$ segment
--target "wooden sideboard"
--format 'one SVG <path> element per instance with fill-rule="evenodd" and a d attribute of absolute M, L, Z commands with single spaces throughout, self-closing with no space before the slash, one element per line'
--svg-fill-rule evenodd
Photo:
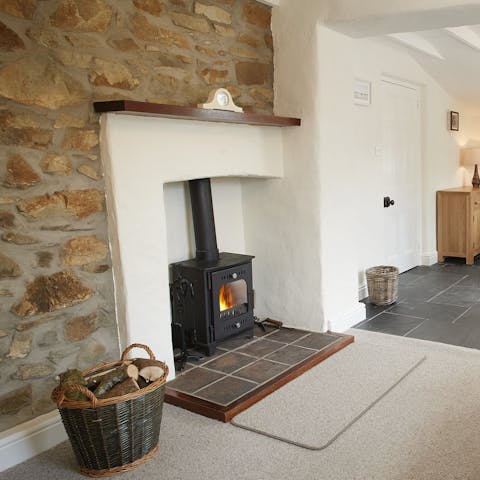
<path fill-rule="evenodd" d="M 460 187 L 437 191 L 437 237 L 438 261 L 443 262 L 446 256 L 457 257 L 462 257 L 466 259 L 466 264 L 471 265 L 474 263 L 474 257 L 480 253 L 480 189 L 475 189 L 471 187 Z"/>

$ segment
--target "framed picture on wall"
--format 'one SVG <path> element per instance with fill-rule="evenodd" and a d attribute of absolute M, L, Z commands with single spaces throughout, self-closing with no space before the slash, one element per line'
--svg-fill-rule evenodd
<path fill-rule="evenodd" d="M 459 112 L 451 111 L 450 112 L 450 130 L 455 131 L 459 131 Z"/>

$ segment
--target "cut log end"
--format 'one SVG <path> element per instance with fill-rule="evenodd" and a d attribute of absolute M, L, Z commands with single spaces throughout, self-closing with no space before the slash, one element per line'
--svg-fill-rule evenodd
<path fill-rule="evenodd" d="M 117 384 L 101 396 L 102 399 L 115 397 L 119 396 L 123 396 L 134 392 L 139 390 L 140 388 L 138 384 L 135 379 L 130 377 L 122 382 Z"/>
<path fill-rule="evenodd" d="M 128 366 L 126 368 L 126 372 L 128 377 L 135 379 L 133 380 L 138 380 L 139 373 L 139 369 L 138 368 L 135 364 L 131 363 L 133 364 L 128 364 Z"/>
<path fill-rule="evenodd" d="M 137 367 L 133 364 L 126 365 L 124 364 L 120 366 L 100 377 L 100 381 L 94 392 L 97 398 L 101 398 L 116 385 L 120 383 L 129 378 L 136 380 L 138 379 L 139 372 Z"/>
<path fill-rule="evenodd" d="M 155 365 L 150 365 L 152 366 L 147 366 L 141 369 L 139 373 L 140 376 L 144 378 L 147 382 L 153 382 L 161 378 L 164 374 L 164 370 L 162 367 Z"/>
<path fill-rule="evenodd" d="M 148 382 L 152 382 L 157 380 L 163 376 L 164 372 L 163 363 L 157 360 L 153 359 L 145 359 L 141 358 L 134 361 L 134 364 L 138 367 L 141 378 L 142 377 Z"/>

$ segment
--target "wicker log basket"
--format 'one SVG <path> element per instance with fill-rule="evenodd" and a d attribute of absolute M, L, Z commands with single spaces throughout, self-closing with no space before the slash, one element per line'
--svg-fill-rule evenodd
<path fill-rule="evenodd" d="M 58 407 L 64 425 L 82 474 L 92 477 L 106 477 L 131 470 L 155 455 L 158 449 L 158 444 L 166 379 L 169 367 L 161 361 L 164 372 L 162 377 L 137 391 L 123 396 L 99 399 L 86 387 L 79 385 L 72 385 L 65 388 L 56 387 L 53 391 L 51 397 Z M 91 375 L 119 366 L 127 359 L 127 354 L 134 348 L 143 348 L 148 354 L 150 359 L 155 360 L 155 356 L 148 346 L 140 344 L 132 344 L 124 350 L 120 361 L 103 364 L 81 372 L 86 379 Z M 79 391 L 88 397 L 89 401 L 78 401 L 69 399 L 64 395 L 69 391 Z"/>
<path fill-rule="evenodd" d="M 398 284 L 399 268 L 392 266 L 376 266 L 366 270 L 367 285 L 370 303 L 377 305 L 389 305 L 395 303 L 398 298 Z"/>

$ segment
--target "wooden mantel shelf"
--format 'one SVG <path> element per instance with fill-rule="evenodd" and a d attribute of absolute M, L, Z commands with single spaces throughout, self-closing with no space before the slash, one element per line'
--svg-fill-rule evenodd
<path fill-rule="evenodd" d="M 115 113 L 148 116 L 154 116 L 167 118 L 215 122 L 246 124 L 261 126 L 275 126 L 279 127 L 296 126 L 301 126 L 301 119 L 288 117 L 249 113 L 242 113 L 218 110 L 209 110 L 200 108 L 162 104 L 143 102 L 128 100 L 116 100 L 112 101 L 94 102 L 94 110 L 98 113 L 114 112 Z"/>

